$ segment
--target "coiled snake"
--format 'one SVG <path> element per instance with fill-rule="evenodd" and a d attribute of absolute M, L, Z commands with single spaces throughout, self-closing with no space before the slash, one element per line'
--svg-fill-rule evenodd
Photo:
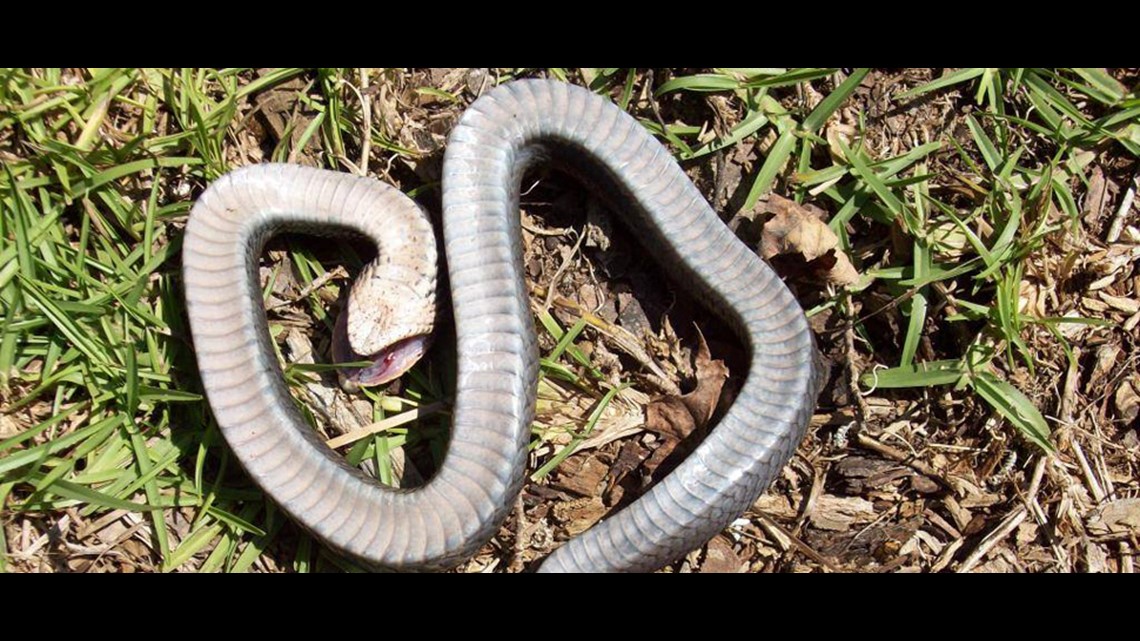
<path fill-rule="evenodd" d="M 607 100 L 584 89 L 553 81 L 527 80 L 500 85 L 473 103 L 450 135 L 443 165 L 443 229 L 457 340 L 457 374 L 451 439 L 441 467 L 426 485 L 409 491 L 385 489 L 324 445 L 293 406 L 270 341 L 255 266 L 265 238 L 281 229 L 321 230 L 340 227 L 362 234 L 378 244 L 378 259 L 358 281 L 374 281 L 393 308 L 425 286 L 422 262 L 436 260 L 432 234 L 417 206 L 393 188 L 370 179 L 287 165 L 261 165 L 234 171 L 213 184 L 194 205 L 186 230 L 183 254 L 185 296 L 202 380 L 220 429 L 250 476 L 292 517 L 334 549 L 371 565 L 397 569 L 437 569 L 457 565 L 489 540 L 507 514 L 522 486 L 534 409 L 539 356 L 523 273 L 518 202 L 522 173 L 536 161 L 565 167 L 605 193 L 670 275 L 728 323 L 750 350 L 750 369 L 738 397 L 712 432 L 686 460 L 637 501 L 556 550 L 541 566 L 541 571 L 645 571 L 659 568 L 709 540 L 749 507 L 785 464 L 804 435 L 819 386 L 816 350 L 803 312 L 780 278 L 727 228 L 667 152 L 639 123 Z M 353 325 L 372 326 L 387 313 L 350 307 L 349 332 L 355 351 L 369 354 L 418 334 L 415 320 L 364 335 L 354 334 Z M 417 318 L 432 311 L 435 296 L 428 295 L 398 316 Z"/>

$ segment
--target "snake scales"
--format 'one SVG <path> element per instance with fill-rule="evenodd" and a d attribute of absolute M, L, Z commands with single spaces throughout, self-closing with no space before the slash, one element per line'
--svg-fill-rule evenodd
<path fill-rule="evenodd" d="M 451 441 L 441 467 L 427 484 L 413 490 L 391 490 L 366 477 L 323 444 L 293 406 L 269 338 L 256 275 L 257 258 L 268 235 L 284 229 L 317 230 L 345 227 L 377 243 L 378 261 L 365 274 L 393 294 L 423 287 L 420 261 L 436 259 L 431 231 L 416 205 L 395 189 L 370 179 L 288 165 L 261 165 L 238 170 L 215 182 L 194 206 L 186 229 L 183 257 L 186 302 L 202 380 L 220 429 L 248 473 L 289 515 L 337 551 L 374 566 L 399 569 L 450 568 L 475 552 L 497 530 L 522 486 L 534 409 L 539 357 L 523 274 L 518 204 L 521 175 L 535 162 L 566 168 L 605 194 L 676 281 L 726 320 L 750 350 L 750 371 L 736 400 L 702 444 L 669 475 L 631 505 L 559 548 L 541 566 L 541 571 L 649 571 L 669 563 L 719 533 L 766 489 L 804 435 L 819 387 L 815 346 L 801 307 L 773 271 L 729 231 L 664 148 L 632 118 L 605 99 L 581 88 L 553 81 L 525 80 L 498 86 L 471 105 L 450 135 L 443 168 L 443 229 L 457 340 L 457 373 Z M 352 337 L 354 350 L 372 354 L 378 342 L 406 339 L 420 330 L 399 320 L 386 336 Z M 431 313 L 434 296 L 414 310 L 400 315 Z M 374 322 L 377 312 L 360 309 L 361 325 Z M 402 259 L 411 248 L 426 259 Z"/>

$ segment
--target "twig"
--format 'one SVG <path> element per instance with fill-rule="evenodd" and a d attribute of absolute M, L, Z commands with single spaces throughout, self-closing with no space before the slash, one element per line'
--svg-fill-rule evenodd
<path fill-rule="evenodd" d="M 549 311 L 554 297 L 557 291 L 557 287 L 562 277 L 570 264 L 579 251 L 586 234 L 579 234 L 578 239 L 572 250 L 561 263 L 551 280 L 544 303 L 543 311 Z"/>
<path fill-rule="evenodd" d="M 516 525 L 515 534 L 513 542 L 513 556 L 508 565 L 508 571 L 516 573 L 523 571 L 523 551 L 525 547 L 524 538 L 527 529 L 524 504 L 521 491 L 516 497 L 514 508 L 514 512 L 516 519 Z"/>
<path fill-rule="evenodd" d="M 1059 406 L 1062 424 L 1072 425 L 1074 420 L 1076 392 L 1079 385 L 1079 362 L 1081 355 L 1080 346 L 1072 346 L 1072 357 L 1067 370 Z"/>
<path fill-rule="evenodd" d="M 522 228 L 533 234 L 540 236 L 558 236 L 567 235 L 576 231 L 575 229 L 570 227 L 546 229 L 539 228 L 530 224 L 523 220 L 521 223 Z"/>
<path fill-rule="evenodd" d="M 952 561 L 954 556 L 964 543 L 964 538 L 959 537 L 947 545 L 938 556 L 930 568 L 930 573 L 936 573 L 946 568 Z"/>
<path fill-rule="evenodd" d="M 360 78 L 360 90 L 358 94 L 361 104 L 363 124 L 361 160 L 358 167 L 361 176 L 368 176 L 371 147 L 371 118 L 372 114 L 371 97 L 368 91 L 369 82 L 367 68 L 361 68 L 357 70 Z"/>
<path fill-rule="evenodd" d="M 1103 502 L 1106 497 L 1104 492 L 1100 484 L 1097 480 L 1090 466 L 1081 446 L 1074 438 L 1071 442 L 1071 447 L 1077 459 L 1085 479 L 1088 488 L 1094 499 L 1098 504 Z"/>
<path fill-rule="evenodd" d="M 1045 534 L 1055 558 L 1063 571 L 1068 571 L 1070 567 L 1070 561 L 1067 553 L 1061 545 L 1059 540 L 1050 532 L 1048 516 L 1037 499 L 1048 461 L 1051 455 L 1038 457 L 1025 498 L 1026 505 L 1039 525 L 1045 528 Z"/>
<path fill-rule="evenodd" d="M 1120 205 L 1115 213 L 1106 236 L 1107 243 L 1113 243 L 1119 240 L 1127 215 L 1131 208 L 1135 198 L 1138 185 L 1140 185 L 1140 171 L 1134 174 L 1130 185 L 1123 195 Z"/>
<path fill-rule="evenodd" d="M 758 518 L 759 524 L 764 531 L 786 549 L 793 547 L 801 552 L 826 569 L 832 572 L 839 572 L 840 570 L 818 552 L 802 541 L 791 532 L 765 514 L 759 512 L 755 512 Z"/>
<path fill-rule="evenodd" d="M 855 442 L 861 447 L 872 451 L 909 466 L 947 488 L 953 491 L 956 487 L 935 468 L 928 464 L 919 460 L 911 454 L 885 444 L 861 432 L 855 436 Z"/>
<path fill-rule="evenodd" d="M 1028 515 L 1028 511 L 1025 506 L 1020 506 L 1007 516 L 997 527 L 984 537 L 978 545 L 963 562 L 956 572 L 960 573 L 969 572 L 1001 541 L 1018 527 Z"/>
<path fill-rule="evenodd" d="M 557 295 L 551 300 L 550 293 L 555 291 L 549 288 L 546 299 L 559 308 L 575 315 L 599 332 L 606 343 L 633 358 L 650 373 L 645 374 L 645 379 L 667 394 L 679 396 L 681 392 L 680 387 L 670 379 L 663 369 L 642 346 L 639 339 L 627 329 L 609 322 L 571 300 Z M 540 288 L 535 288 L 537 293 Z"/>
<path fill-rule="evenodd" d="M 313 281 L 300 290 L 296 296 L 291 299 L 284 299 L 266 307 L 267 310 L 272 310 L 298 303 L 323 286 L 331 280 L 338 278 L 348 278 L 348 273 L 341 265 L 329 271 L 328 271 L 313 279 Z"/>
<path fill-rule="evenodd" d="M 406 411 L 359 429 L 326 441 L 327 446 L 334 449 L 350 444 L 367 437 L 436 413 L 443 409 L 445 404 L 440 401 Z"/>
<path fill-rule="evenodd" d="M 64 514 L 59 520 L 49 526 L 46 532 L 37 537 L 35 541 L 30 543 L 26 539 L 20 550 L 14 550 L 10 553 L 12 557 L 27 560 L 32 559 L 34 554 L 50 542 L 53 537 L 60 536 L 69 526 L 71 519 L 68 514 Z M 29 522 L 25 520 L 25 526 Z M 27 536 L 25 532 L 25 540 Z"/>

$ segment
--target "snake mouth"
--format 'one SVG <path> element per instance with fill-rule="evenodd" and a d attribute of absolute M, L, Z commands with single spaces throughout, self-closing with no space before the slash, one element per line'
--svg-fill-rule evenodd
<path fill-rule="evenodd" d="M 386 384 L 400 377 L 415 365 L 426 352 L 430 341 L 430 335 L 416 335 L 398 341 L 371 355 L 360 355 L 351 348 L 347 334 L 345 314 L 338 318 L 334 331 L 332 345 L 334 362 L 339 363 L 358 363 L 366 361 L 372 363 L 365 366 L 353 366 L 338 368 L 338 374 L 341 385 L 346 391 L 354 392 L 363 387 L 371 387 Z"/>

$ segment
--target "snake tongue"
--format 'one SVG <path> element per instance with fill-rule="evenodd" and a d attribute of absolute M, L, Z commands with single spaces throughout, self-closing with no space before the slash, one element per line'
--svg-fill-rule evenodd
<path fill-rule="evenodd" d="M 347 333 L 345 316 L 343 313 L 338 319 L 334 329 L 332 345 L 334 360 L 338 363 L 349 363 L 369 361 L 373 364 L 363 367 L 345 367 L 338 370 L 342 386 L 349 391 L 355 391 L 362 387 L 382 385 L 398 378 L 411 368 L 426 352 L 429 337 L 424 335 L 413 336 L 396 342 L 373 355 L 360 355 L 351 348 Z"/>

